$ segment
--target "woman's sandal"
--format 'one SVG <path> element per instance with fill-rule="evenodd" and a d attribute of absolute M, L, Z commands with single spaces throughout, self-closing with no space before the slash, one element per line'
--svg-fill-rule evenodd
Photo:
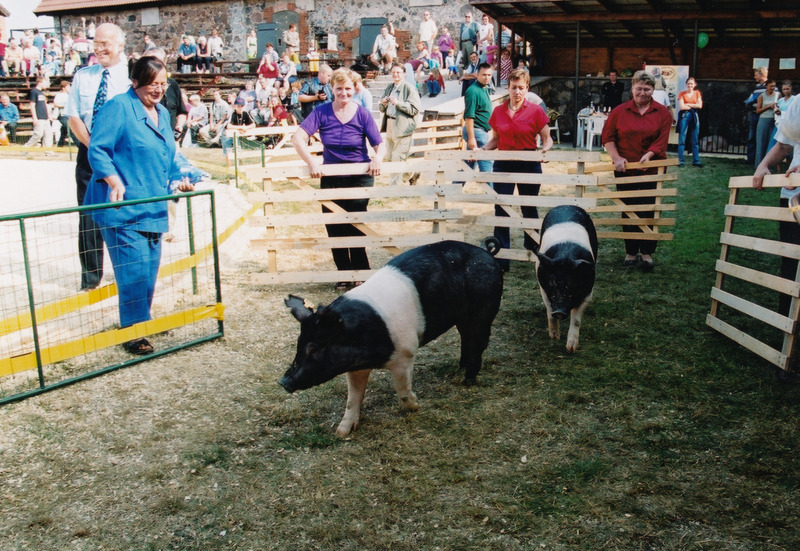
<path fill-rule="evenodd" d="M 145 338 L 140 338 L 134 340 L 123 343 L 123 348 L 128 352 L 135 355 L 146 355 L 150 354 L 154 352 L 154 348 L 149 341 Z"/>

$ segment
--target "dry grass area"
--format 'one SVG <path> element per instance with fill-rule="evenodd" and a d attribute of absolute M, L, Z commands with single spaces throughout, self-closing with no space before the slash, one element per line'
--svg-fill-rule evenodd
<path fill-rule="evenodd" d="M 728 177 L 742 167 L 721 161 L 708 161 L 703 173 L 683 168 L 676 241 L 660 246 L 654 275 L 620 268 L 621 243 L 603 242 L 595 300 L 585 317 L 580 351 L 574 356 L 547 338 L 545 316 L 531 266 L 515 264 L 506 280 L 505 295 L 477 386 L 460 386 L 457 334 L 451 332 L 423 349 L 416 364 L 415 385 L 423 409 L 403 416 L 386 373 L 374 373 L 357 432 L 344 441 L 332 435 L 344 408 L 344 378 L 289 396 L 275 383 L 292 359 L 298 326 L 281 302 L 289 291 L 326 304 L 336 296 L 329 286 L 253 287 L 248 276 L 264 268 L 255 255 L 225 269 L 223 295 L 226 306 L 226 338 L 0 409 L 0 528 L 3 549 L 56 549 L 433 550 L 636 549 L 791 550 L 800 548 L 797 508 L 800 466 L 796 450 L 800 413 L 797 387 L 776 382 L 762 362 L 704 326 Z"/>

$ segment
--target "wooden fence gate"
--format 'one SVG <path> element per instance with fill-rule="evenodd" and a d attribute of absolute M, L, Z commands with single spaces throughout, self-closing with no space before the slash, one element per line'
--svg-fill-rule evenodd
<path fill-rule="evenodd" d="M 762 235 L 777 235 L 777 222 L 797 223 L 792 213 L 788 208 L 752 204 L 757 200 L 762 203 L 768 198 L 774 201 L 775 194 L 761 195 L 755 190 L 743 197 L 743 190 L 752 189 L 752 176 L 732 177 L 729 182 L 730 195 L 725 210 L 725 226 L 720 236 L 721 254 L 716 264 L 716 280 L 711 292 L 711 308 L 706 320 L 708 325 L 783 370 L 789 370 L 796 352 L 796 335 L 800 302 L 800 271 L 796 272 L 793 280 L 778 276 L 776 265 L 781 257 L 800 260 L 800 245 L 785 243 Z M 789 185 L 800 186 L 800 175 L 792 175 L 790 180 L 781 174 L 764 178 L 764 188 L 773 188 Z M 784 314 L 777 312 L 777 298 L 774 293 L 784 294 L 790 297 L 789 312 Z"/>

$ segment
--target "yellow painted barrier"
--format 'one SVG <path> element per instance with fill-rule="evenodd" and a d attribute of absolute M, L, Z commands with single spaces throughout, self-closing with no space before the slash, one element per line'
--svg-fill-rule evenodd
<path fill-rule="evenodd" d="M 211 306 L 199 307 L 170 314 L 160 318 L 139 323 L 125 328 L 106 331 L 40 350 L 42 364 L 47 365 L 123 343 L 141 337 L 166 331 L 208 319 L 224 320 L 224 307 L 220 302 Z M 0 377 L 38 368 L 35 351 L 21 355 L 10 358 L 0 359 Z"/>

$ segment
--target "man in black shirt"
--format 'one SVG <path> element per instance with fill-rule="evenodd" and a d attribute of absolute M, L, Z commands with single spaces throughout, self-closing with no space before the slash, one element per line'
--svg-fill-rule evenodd
<path fill-rule="evenodd" d="M 26 142 L 25 146 L 32 146 L 36 145 L 40 142 L 45 147 L 52 147 L 52 130 L 50 124 L 50 112 L 44 90 L 50 87 L 49 77 L 45 76 L 38 76 L 35 87 L 30 91 L 30 107 L 33 124 L 33 133 L 30 139 Z"/>
<path fill-rule="evenodd" d="M 624 84 L 618 80 L 618 74 L 616 70 L 612 69 L 609 73 L 609 82 L 604 83 L 601 88 L 602 102 L 603 109 L 608 108 L 611 110 L 622 103 L 622 95 L 624 91 Z"/>

